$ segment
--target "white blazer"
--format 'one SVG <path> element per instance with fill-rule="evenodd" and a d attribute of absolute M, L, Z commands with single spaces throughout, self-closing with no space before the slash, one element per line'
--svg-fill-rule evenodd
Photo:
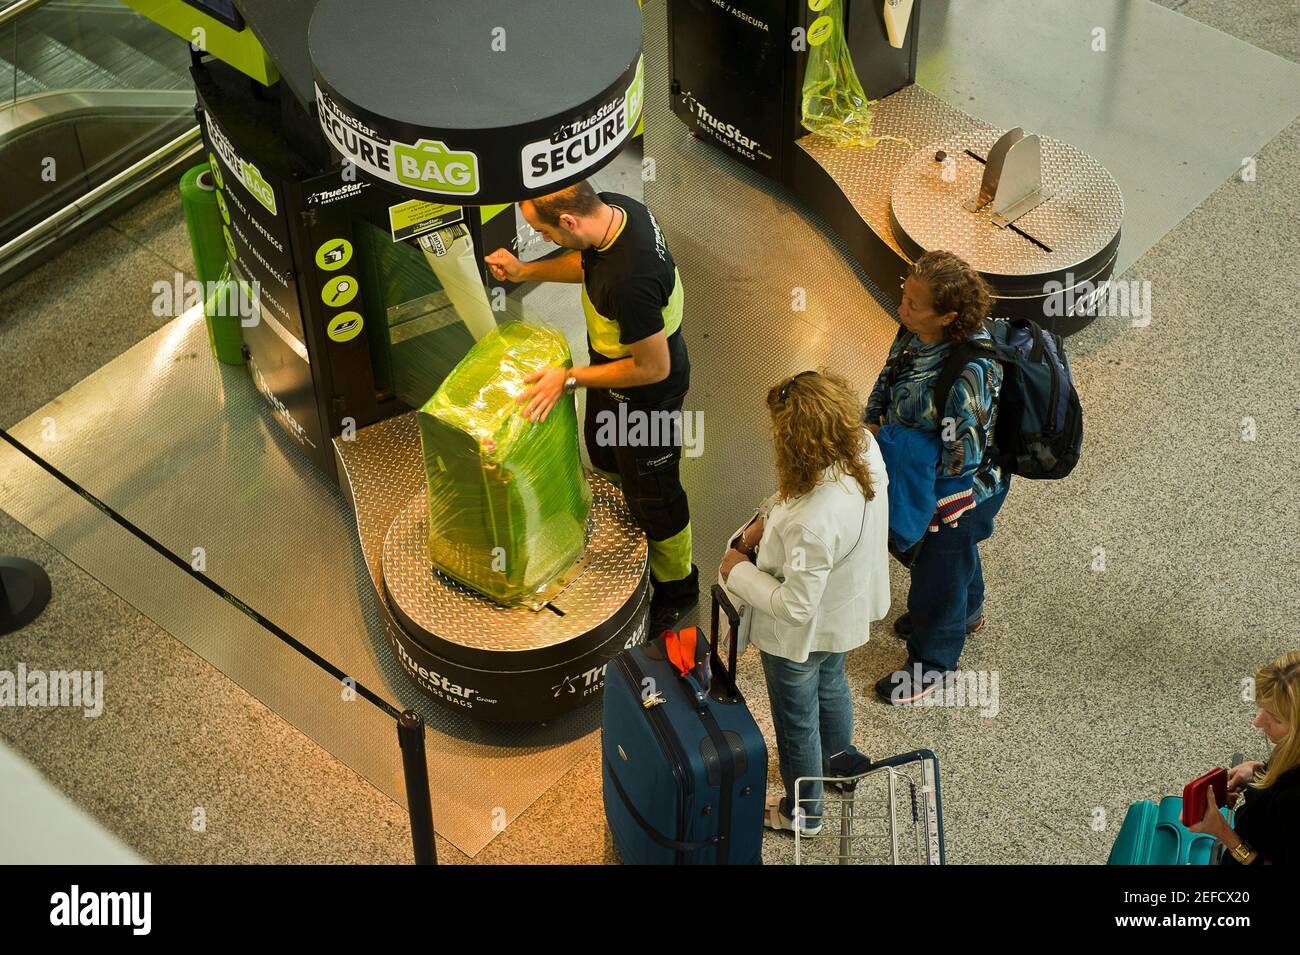
<path fill-rule="evenodd" d="M 852 476 L 829 472 L 812 491 L 793 500 L 773 503 L 766 518 L 756 562 L 739 563 L 728 575 L 727 588 L 751 608 L 750 640 L 758 649 L 795 662 L 804 662 L 813 651 L 845 652 L 868 642 L 870 622 L 887 616 L 890 603 L 887 542 L 888 526 L 888 478 L 878 445 L 868 431 L 865 456 L 875 496 L 868 502 Z"/>

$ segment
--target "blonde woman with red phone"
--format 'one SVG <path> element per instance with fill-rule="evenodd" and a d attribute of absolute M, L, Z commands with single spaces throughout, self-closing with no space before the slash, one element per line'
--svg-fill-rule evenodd
<path fill-rule="evenodd" d="M 1227 801 L 1242 797 L 1231 827 L 1220 813 L 1212 785 L 1205 787 L 1204 813 L 1199 821 L 1189 827 L 1193 832 L 1214 835 L 1224 846 L 1223 864 L 1300 864 L 1300 650 L 1284 654 L 1263 667 L 1256 676 L 1255 688 L 1258 711 L 1252 725 L 1264 732 L 1274 748 L 1268 760 L 1244 762 L 1227 771 Z"/>

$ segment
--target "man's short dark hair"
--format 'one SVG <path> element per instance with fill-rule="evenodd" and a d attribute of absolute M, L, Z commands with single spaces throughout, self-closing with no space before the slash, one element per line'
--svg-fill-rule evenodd
<path fill-rule="evenodd" d="M 584 217 L 593 215 L 600 208 L 601 200 L 587 180 L 583 180 L 559 191 L 532 199 L 533 206 L 542 222 L 551 226 L 558 226 L 560 215 L 567 214 Z"/>

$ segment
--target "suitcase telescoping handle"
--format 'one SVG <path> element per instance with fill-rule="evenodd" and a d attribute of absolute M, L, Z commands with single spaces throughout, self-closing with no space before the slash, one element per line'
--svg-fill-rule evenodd
<path fill-rule="evenodd" d="M 721 674 L 725 683 L 726 702 L 734 702 L 738 697 L 736 681 L 737 647 L 740 622 L 739 614 L 723 588 L 715 583 L 711 589 L 712 600 L 709 638 L 710 654 L 710 664 L 714 674 Z M 728 665 L 724 668 L 718 650 L 720 635 L 720 608 L 726 615 L 731 631 Z"/>

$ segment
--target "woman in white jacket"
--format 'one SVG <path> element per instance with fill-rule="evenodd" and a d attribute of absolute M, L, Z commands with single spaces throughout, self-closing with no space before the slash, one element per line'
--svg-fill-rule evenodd
<path fill-rule="evenodd" d="M 878 446 L 861 421 L 861 402 L 843 378 L 824 372 L 805 372 L 773 387 L 766 398 L 772 421 L 778 491 L 768 502 L 766 515 L 751 523 L 724 556 L 720 571 L 731 593 L 750 608 L 749 639 L 761 652 L 773 717 L 784 796 L 768 803 L 767 825 L 792 831 L 798 814 L 804 835 L 820 832 L 822 808 L 820 783 L 804 789 L 802 806 L 795 807 L 794 781 L 800 777 L 826 775 L 830 756 L 852 749 L 853 707 L 844 672 L 844 653 L 867 642 L 870 622 L 884 617 L 889 609 L 887 476 Z"/>

